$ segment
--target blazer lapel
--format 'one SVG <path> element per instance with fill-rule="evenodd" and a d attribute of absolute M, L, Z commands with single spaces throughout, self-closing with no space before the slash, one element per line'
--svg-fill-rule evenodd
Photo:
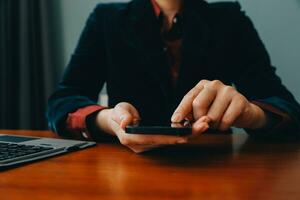
<path fill-rule="evenodd" d="M 205 1 L 199 0 L 185 0 L 185 3 L 183 13 L 183 29 L 182 58 L 182 62 L 179 71 L 179 76 L 177 84 L 176 94 L 176 98 L 175 103 L 181 100 L 182 96 L 195 86 L 200 80 L 204 78 L 207 73 L 207 66 L 205 66 L 205 58 L 207 51 L 211 38 L 211 31 L 209 21 L 209 5 Z M 198 72 L 201 71 L 201 73 Z"/>
<path fill-rule="evenodd" d="M 159 85 L 161 90 L 164 95 L 167 105 L 171 105 L 174 98 L 174 89 L 172 83 L 169 66 L 168 67 L 166 52 L 164 48 L 164 44 L 161 37 L 160 30 L 160 26 L 158 21 L 154 13 L 150 0 L 132 0 L 129 11 L 126 17 L 120 16 L 123 40 L 130 46 L 140 53 L 141 58 L 142 62 L 142 66 L 149 75 Z"/>

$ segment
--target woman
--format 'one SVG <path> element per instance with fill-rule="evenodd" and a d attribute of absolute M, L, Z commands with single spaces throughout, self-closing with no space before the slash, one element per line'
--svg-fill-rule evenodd
<path fill-rule="evenodd" d="M 99 4 L 89 18 L 79 42 L 57 91 L 49 99 L 48 116 L 50 127 L 61 135 L 74 137 L 97 138 L 103 139 L 107 135 L 117 136 L 121 143 L 136 152 L 142 152 L 163 145 L 170 144 L 185 143 L 204 132 L 210 127 L 219 130 L 226 130 L 232 126 L 244 128 L 250 133 L 262 133 L 275 134 L 282 132 L 299 130 L 300 107 L 290 92 L 284 87 L 271 64 L 267 52 L 249 18 L 241 11 L 238 3 L 208 3 L 202 0 L 134 0 L 128 3 Z M 150 135 L 131 135 L 124 132 L 125 127 L 140 120 L 153 122 L 169 120 L 175 122 L 179 122 L 187 118 L 193 121 L 193 135 L 189 137 Z M 109 108 L 97 105 L 97 96 L 106 82 L 109 99 Z"/>

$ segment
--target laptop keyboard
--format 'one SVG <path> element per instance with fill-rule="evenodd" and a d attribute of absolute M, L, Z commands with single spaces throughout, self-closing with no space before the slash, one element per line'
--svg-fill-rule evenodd
<path fill-rule="evenodd" d="M 32 145 L 26 145 L 22 144 L 8 143 L 0 142 L 0 162 L 4 162 L 3 161 L 12 159 L 28 155 L 36 153 L 38 153 L 54 149 L 55 148 L 49 147 L 38 146 Z"/>

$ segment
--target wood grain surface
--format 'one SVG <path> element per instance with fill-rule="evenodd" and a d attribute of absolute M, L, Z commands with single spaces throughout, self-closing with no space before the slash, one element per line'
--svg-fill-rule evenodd
<path fill-rule="evenodd" d="M 154 199 L 216 199 L 229 200 L 240 199 L 244 200 L 249 199 L 253 200 L 300 199 L 300 142 L 295 140 L 283 141 L 266 141 L 249 139 L 246 134 L 236 134 L 232 135 L 204 135 L 192 144 L 162 148 L 143 154 L 136 154 L 118 144 L 111 143 L 99 144 L 95 147 L 37 162 L 5 171 L 0 172 L 0 200 L 29 199 L 62 199 L 66 200 L 73 199 L 141 199 L 145 200 Z M 2 130 L 1 133 L 47 137 L 53 137 L 56 135 L 48 131 L 18 131 Z"/>

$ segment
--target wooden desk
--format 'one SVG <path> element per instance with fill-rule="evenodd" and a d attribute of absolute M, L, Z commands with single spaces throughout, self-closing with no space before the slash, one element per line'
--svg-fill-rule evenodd
<path fill-rule="evenodd" d="M 158 150 L 142 155 L 138 155 L 117 144 L 99 144 L 97 147 L 64 155 L 6 171 L 0 173 L 0 200 L 27 199 L 123 199 L 219 199 L 225 200 L 242 199 L 260 200 L 293 199 L 300 199 L 300 142 L 265 142 L 248 140 L 246 135 L 238 134 L 231 136 L 206 136 L 200 144 L 183 147 L 171 147 Z M 4 133 L 11 133 L 23 135 L 44 136 L 53 137 L 53 133 L 49 132 L 17 131 L 0 131 Z"/>

